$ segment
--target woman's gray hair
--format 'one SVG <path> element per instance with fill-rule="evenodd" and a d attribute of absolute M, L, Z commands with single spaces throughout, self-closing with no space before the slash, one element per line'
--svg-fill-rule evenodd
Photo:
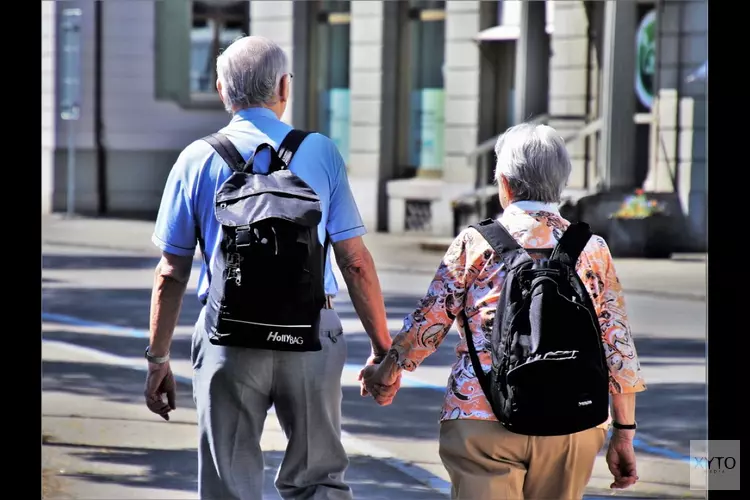
<path fill-rule="evenodd" d="M 266 104 L 272 104 L 276 96 L 278 85 L 284 74 L 288 73 L 288 57 L 280 46 L 267 38 L 256 36 L 247 36 L 237 40 L 218 56 L 216 65 L 217 77 L 222 86 L 222 98 L 227 111 L 231 112 L 233 107 L 244 108 Z"/>
<path fill-rule="evenodd" d="M 572 169 L 570 159 L 563 139 L 551 126 L 523 123 L 510 128 L 498 138 L 495 149 L 497 160 L 495 178 L 499 185 L 502 177 L 507 179 L 514 201 L 526 200 L 553 203 L 560 202 L 562 192 L 566 185 Z"/>

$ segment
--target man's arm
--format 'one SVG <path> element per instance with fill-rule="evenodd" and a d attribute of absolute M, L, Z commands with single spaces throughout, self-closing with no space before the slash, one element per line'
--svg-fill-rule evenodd
<path fill-rule="evenodd" d="M 385 308 L 381 288 L 372 256 L 366 247 L 361 236 L 334 243 L 333 247 L 337 262 L 346 283 L 355 310 L 372 343 L 372 353 L 378 363 L 386 355 L 391 345 L 391 337 L 388 329 Z"/>
<path fill-rule="evenodd" d="M 150 336 L 149 353 L 156 357 L 165 356 L 169 353 L 174 330 L 177 324 L 183 299 L 190 276 L 192 265 L 192 257 L 180 256 L 164 252 L 157 266 L 155 272 L 151 301 L 149 325 L 150 325 Z"/>

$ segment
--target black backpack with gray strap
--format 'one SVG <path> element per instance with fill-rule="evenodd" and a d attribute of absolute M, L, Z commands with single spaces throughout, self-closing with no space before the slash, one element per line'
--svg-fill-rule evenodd
<path fill-rule="evenodd" d="M 210 279 L 210 288 L 205 304 L 205 326 L 210 342 L 215 345 L 289 351 L 317 351 L 322 348 L 319 336 L 320 311 L 325 304 L 324 279 L 328 240 L 321 246 L 318 236 L 318 225 L 322 218 L 320 199 L 313 189 L 288 168 L 294 153 L 309 133 L 293 129 L 281 143 L 277 152 L 269 143 L 260 144 L 247 163 L 227 137 L 220 132 L 204 138 L 233 170 L 232 175 L 221 185 L 215 198 L 215 215 L 222 228 L 220 247 L 212 265 L 206 261 Z M 266 174 L 253 171 L 254 159 L 262 150 L 268 150 L 272 161 Z M 201 249 L 205 255 L 205 243 L 200 239 Z"/>
<path fill-rule="evenodd" d="M 576 262 L 592 235 L 586 223 L 571 223 L 547 258 L 534 260 L 497 220 L 488 219 L 472 226 L 488 241 L 505 266 L 506 274 L 489 340 L 492 363 L 491 372 L 483 371 L 470 331 L 466 336 L 473 369 L 496 417 L 509 430 L 518 434 L 542 436 L 571 434 L 600 425 L 608 419 L 609 378 L 604 355 L 601 332 L 592 300 L 576 271 Z M 547 253 L 536 249 L 531 253 Z"/>

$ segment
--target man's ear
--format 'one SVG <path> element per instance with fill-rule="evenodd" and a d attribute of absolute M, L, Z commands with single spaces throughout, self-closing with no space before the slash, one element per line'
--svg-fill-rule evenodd
<path fill-rule="evenodd" d="M 216 82 L 216 88 L 221 101 L 222 101 L 223 104 L 223 101 L 222 85 L 220 81 L 220 80 L 217 79 Z"/>
<path fill-rule="evenodd" d="M 281 102 L 285 102 L 289 100 L 290 86 L 290 76 L 287 74 L 281 78 L 279 86 L 279 96 Z"/>

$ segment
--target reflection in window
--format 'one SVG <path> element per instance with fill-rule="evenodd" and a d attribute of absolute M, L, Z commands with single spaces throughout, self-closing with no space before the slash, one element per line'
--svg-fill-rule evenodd
<path fill-rule="evenodd" d="M 409 10 L 410 82 L 408 162 L 411 167 L 418 167 L 419 175 L 438 176 L 442 167 L 444 152 L 444 56 L 445 34 L 445 1 L 411 1 Z"/>
<path fill-rule="evenodd" d="M 236 39 L 247 34 L 249 23 L 249 1 L 236 1 L 214 0 L 212 1 L 192 1 L 192 8 L 191 51 L 190 66 L 190 87 L 191 93 L 211 93 L 215 92 L 216 73 L 215 68 L 217 56 Z"/>
<path fill-rule="evenodd" d="M 318 111 L 317 130 L 333 139 L 346 162 L 348 161 L 350 117 L 349 71 L 350 25 L 350 1 L 323 1 L 318 16 L 318 67 L 316 89 L 318 100 Z"/>

